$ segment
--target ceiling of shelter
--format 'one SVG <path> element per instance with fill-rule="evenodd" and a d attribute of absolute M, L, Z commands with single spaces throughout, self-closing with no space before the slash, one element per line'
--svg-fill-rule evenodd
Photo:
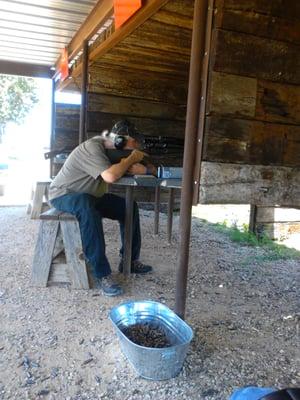
<path fill-rule="evenodd" d="M 115 29 L 114 23 L 113 0 L 0 0 L 0 68 L 0 72 L 7 70 L 12 63 L 20 66 L 16 73 L 30 65 L 41 68 L 55 67 L 58 72 L 58 61 L 63 48 L 68 48 L 70 74 L 74 79 L 67 79 L 60 83 L 62 88 L 78 87 L 82 66 L 81 60 L 83 40 L 88 40 L 89 48 L 89 63 L 94 66 L 105 65 L 120 68 L 162 73 L 184 78 L 188 75 L 192 30 L 193 8 L 194 1 L 188 0 L 144 0 L 142 8 L 119 29 Z"/>
<path fill-rule="evenodd" d="M 0 60 L 26 63 L 49 66 L 54 66 L 63 48 L 69 43 L 97 2 L 99 0 L 0 0 Z"/>

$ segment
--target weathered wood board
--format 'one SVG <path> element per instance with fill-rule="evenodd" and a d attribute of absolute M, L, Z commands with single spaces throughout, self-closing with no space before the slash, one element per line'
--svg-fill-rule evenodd
<path fill-rule="evenodd" d="M 280 82 L 284 82 L 294 84 L 300 84 L 300 57 L 299 46 L 295 44 L 247 34 L 222 30 L 216 30 L 214 37 L 214 53 L 212 63 L 214 70 L 233 74 Z"/>
<path fill-rule="evenodd" d="M 70 273 L 68 266 L 65 262 L 59 263 L 60 262 L 56 262 L 52 264 L 52 267 L 49 275 L 48 284 L 49 286 L 57 284 L 71 284 Z"/>
<path fill-rule="evenodd" d="M 104 129 L 109 129 L 118 121 L 125 118 L 134 123 L 138 131 L 150 135 L 178 137 L 184 137 L 184 133 L 185 125 L 184 121 L 177 121 L 169 119 L 153 119 L 145 117 L 141 118 L 132 117 L 127 114 L 117 114 L 107 113 L 89 112 L 88 115 L 87 128 L 88 132 L 95 133 L 100 132 Z"/>
<path fill-rule="evenodd" d="M 52 150 L 57 149 L 69 148 L 69 147 L 73 148 L 78 144 L 79 136 L 79 125 L 80 105 L 56 104 L 55 115 L 55 129 L 53 141 L 53 146 Z"/>
<path fill-rule="evenodd" d="M 56 237 L 58 232 L 59 224 L 58 220 L 56 221 L 41 221 L 40 223 L 39 230 L 34 253 L 32 265 L 32 270 L 31 281 L 32 285 L 39 287 L 46 287 L 47 285 L 50 270 L 51 262 L 55 245 Z"/>
<path fill-rule="evenodd" d="M 82 253 L 82 246 L 79 225 L 77 221 L 66 221 L 64 220 L 60 222 L 65 250 L 66 258 L 68 267 L 72 269 L 69 275 L 71 279 L 73 288 L 76 289 L 89 289 L 89 285 L 87 272 L 86 265 L 85 261 L 80 258 L 80 254 Z"/>
<path fill-rule="evenodd" d="M 88 112 L 96 112 L 117 114 L 138 117 L 142 117 L 164 119 L 185 120 L 186 111 L 186 107 L 181 105 L 175 105 L 162 102 L 146 101 L 148 100 L 124 97 L 113 95 L 94 93 L 88 93 Z"/>
<path fill-rule="evenodd" d="M 188 70 L 187 66 L 189 62 L 189 57 L 181 55 L 177 56 L 171 53 L 168 57 L 157 48 L 148 48 L 122 43 L 122 46 L 116 46 L 101 58 L 101 65 L 105 66 L 109 68 L 113 65 L 119 66 L 119 68 L 129 68 L 134 71 L 136 69 L 138 74 L 141 71 L 148 71 L 168 74 L 171 77 L 177 77 L 180 79 L 187 79 L 188 75 Z"/>
<path fill-rule="evenodd" d="M 282 8 L 283 2 L 269 1 L 264 4 L 260 1 L 247 1 L 243 0 L 233 1 L 222 0 L 216 2 L 217 11 L 215 15 L 215 27 L 225 30 L 246 33 L 277 40 L 300 44 L 299 15 L 299 6 L 296 1 L 291 1 Z"/>
<path fill-rule="evenodd" d="M 295 168 L 264 166 L 243 165 L 206 162 L 201 162 L 202 170 L 200 192 L 200 203 L 207 204 L 255 204 L 259 205 L 272 206 L 276 205 L 280 206 L 293 207 L 300 207 L 300 168 Z"/>
<path fill-rule="evenodd" d="M 93 65 L 90 69 L 90 74 L 89 91 L 99 93 L 110 94 L 122 97 L 129 97 L 137 99 L 141 99 L 181 105 L 186 104 L 187 90 L 186 80 L 175 79 L 164 74 L 140 70 L 140 71 L 112 66 L 102 65 L 100 63 Z"/>
<path fill-rule="evenodd" d="M 203 160 L 208 161 L 240 163 L 262 165 L 280 165 L 285 166 L 300 167 L 300 126 L 277 124 L 252 120 L 232 118 L 224 118 L 216 116 L 207 117 L 204 143 L 203 156 Z"/>
<path fill-rule="evenodd" d="M 244 164 L 249 168 L 251 164 L 254 171 L 266 165 L 278 172 L 278 167 L 300 168 L 300 53 L 299 49 L 300 37 L 300 3 L 289 0 L 216 0 L 213 29 L 212 50 L 210 65 L 207 104 L 206 108 L 205 131 L 203 153 L 203 160 L 209 162 L 224 163 L 224 175 L 229 164 Z M 272 177 L 275 185 L 282 185 L 282 176 L 274 172 Z M 250 193 L 248 203 L 252 203 Z M 253 196 L 259 200 L 261 196 Z M 239 196 L 235 190 L 237 200 Z"/>
<path fill-rule="evenodd" d="M 300 4 L 298 1 L 290 0 L 223 0 L 226 9 L 237 10 L 247 12 L 251 11 L 255 13 L 259 13 L 283 18 L 290 20 L 300 20 Z"/>
<path fill-rule="evenodd" d="M 244 116 L 250 119 L 265 121 L 299 125 L 300 123 L 300 85 L 292 85 L 251 78 L 243 76 L 211 71 L 210 84 L 206 110 L 208 114 L 216 113 L 214 114 L 237 116 Z"/>
<path fill-rule="evenodd" d="M 132 45 L 143 45 L 141 47 L 157 49 L 159 43 L 159 47 L 162 53 L 167 52 L 171 52 L 180 57 L 181 55 L 189 57 L 190 53 L 191 39 L 191 29 L 182 28 L 169 24 L 163 24 L 150 18 L 146 23 L 142 25 L 123 41 L 124 43 Z"/>
<path fill-rule="evenodd" d="M 273 122 L 279 122 L 287 124 L 291 124 L 300 125 L 300 85 L 294 85 L 282 84 L 269 81 L 258 81 L 257 102 L 255 115 L 257 119 Z"/>
<path fill-rule="evenodd" d="M 255 117 L 257 88 L 257 79 L 241 76 L 212 71 L 210 78 L 210 84 L 208 90 L 208 96 L 206 109 L 207 113 L 214 113 L 223 115 L 230 114 L 228 115 Z"/>

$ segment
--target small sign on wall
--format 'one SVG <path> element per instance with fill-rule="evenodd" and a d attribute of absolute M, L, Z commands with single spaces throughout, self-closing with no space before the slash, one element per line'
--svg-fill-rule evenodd
<path fill-rule="evenodd" d="M 137 10 L 141 8 L 142 4 L 142 0 L 114 0 L 114 8 L 115 22 L 115 26 L 116 30 L 118 28 L 126 22 Z"/>

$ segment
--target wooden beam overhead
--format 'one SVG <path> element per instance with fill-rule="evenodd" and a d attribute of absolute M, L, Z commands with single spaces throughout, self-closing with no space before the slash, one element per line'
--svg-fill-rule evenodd
<path fill-rule="evenodd" d="M 89 56 L 89 62 L 94 61 L 98 58 L 104 54 L 116 45 L 129 35 L 149 18 L 170 0 L 145 0 L 143 5 L 141 9 L 131 18 L 122 26 L 111 34 L 108 38 L 91 52 Z M 72 72 L 72 77 L 78 77 L 82 72 L 82 64 L 79 64 Z M 70 83 L 71 79 L 68 79 L 58 85 L 58 89 L 62 90 L 67 87 Z M 81 36 L 81 45 L 84 38 Z M 110 2 L 112 0 L 106 0 Z"/>
<path fill-rule="evenodd" d="M 99 0 L 98 2 L 79 29 L 75 35 L 72 39 L 68 46 L 68 54 L 71 59 L 82 47 L 83 42 L 90 39 L 94 34 L 96 34 L 103 22 L 109 17 L 113 15 L 113 0 Z"/>
<path fill-rule="evenodd" d="M 0 65 L 0 74 L 15 75 L 32 77 L 45 78 L 52 78 L 54 71 L 51 70 L 49 66 L 40 65 L 27 63 L 16 62 L 1 60 Z"/>

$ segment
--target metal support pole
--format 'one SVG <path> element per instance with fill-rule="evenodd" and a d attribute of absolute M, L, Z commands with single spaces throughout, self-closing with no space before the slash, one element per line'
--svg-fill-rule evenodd
<path fill-rule="evenodd" d="M 154 227 L 154 234 L 157 235 L 159 231 L 159 221 L 160 203 L 160 190 L 161 190 L 160 186 L 156 186 L 155 191 L 155 210 Z"/>
<path fill-rule="evenodd" d="M 50 130 L 51 128 L 50 135 L 50 150 L 51 152 L 54 148 L 55 142 L 55 81 L 56 80 L 52 79 L 52 86 L 51 105 L 51 125 Z M 54 174 L 53 167 L 53 161 L 51 157 L 50 162 L 50 178 L 52 178 Z"/>
<path fill-rule="evenodd" d="M 79 143 L 82 143 L 86 138 L 86 124 L 87 102 L 87 96 L 88 74 L 88 54 L 89 50 L 88 45 L 88 40 L 83 41 L 82 67 L 82 74 L 81 97 L 80 119 L 79 136 Z"/>
<path fill-rule="evenodd" d="M 125 223 L 124 244 L 123 267 L 123 274 L 127 277 L 130 275 L 131 271 L 132 248 L 132 232 L 133 210 L 133 186 L 126 186 L 126 204 Z"/>
<path fill-rule="evenodd" d="M 180 214 L 180 236 L 179 259 L 176 283 L 176 291 L 175 312 L 184 319 L 185 311 L 189 253 L 189 248 L 191 224 L 191 216 L 193 193 L 193 173 L 195 161 L 196 145 L 198 126 L 201 91 L 201 76 L 205 45 L 205 39 L 206 23 L 208 7 L 208 0 L 195 0 L 192 40 L 189 80 L 185 137 L 182 186 Z"/>
<path fill-rule="evenodd" d="M 194 171 L 194 183 L 193 204 L 196 205 L 199 201 L 199 194 L 201 175 L 201 167 L 203 147 L 203 140 L 205 128 L 206 118 L 206 102 L 208 87 L 208 78 L 210 57 L 211 43 L 214 9 L 214 0 L 208 0 L 208 8 L 206 24 L 205 43 L 204 57 L 203 60 L 201 78 L 201 99 L 199 116 L 198 135 L 196 145 L 197 146 L 196 151 Z"/>
<path fill-rule="evenodd" d="M 168 217 L 167 230 L 167 234 L 168 242 L 171 243 L 172 235 L 173 216 L 174 200 L 174 190 L 175 189 L 171 188 L 169 190 L 168 210 Z"/>

